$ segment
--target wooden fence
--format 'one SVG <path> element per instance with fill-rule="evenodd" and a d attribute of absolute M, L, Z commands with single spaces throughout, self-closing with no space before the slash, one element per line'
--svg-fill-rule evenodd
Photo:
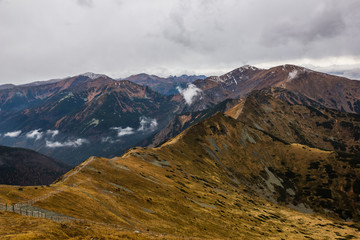
<path fill-rule="evenodd" d="M 36 217 L 49 219 L 57 221 L 64 221 L 75 220 L 75 218 L 74 218 L 54 212 L 43 209 L 24 203 L 18 203 L 14 205 L 12 205 L 5 203 L 0 203 L 0 211 L 5 211 L 17 213 L 22 215 Z"/>

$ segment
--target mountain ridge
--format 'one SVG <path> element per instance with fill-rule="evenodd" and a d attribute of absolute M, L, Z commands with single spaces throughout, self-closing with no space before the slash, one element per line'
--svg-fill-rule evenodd
<path fill-rule="evenodd" d="M 48 187 L 36 192 L 33 188 L 25 188 L 21 191 L 14 191 L 13 187 L 0 188 L 0 197 L 10 204 L 20 201 L 29 201 L 33 198 L 38 199 L 33 205 L 84 221 L 105 223 L 106 227 L 115 224 L 134 231 L 168 234 L 170 238 L 174 236 L 205 238 L 249 238 L 253 239 L 276 238 L 331 238 L 353 236 L 359 236 L 356 223 L 340 223 L 339 218 L 349 219 L 356 216 L 356 212 L 360 205 L 355 200 L 360 193 L 352 191 L 357 182 L 352 180 L 360 179 L 358 173 L 352 172 L 346 156 L 340 156 L 333 152 L 321 150 L 298 144 L 291 144 L 276 140 L 271 135 L 221 113 L 217 113 L 211 117 L 197 123 L 174 138 L 157 148 L 134 148 L 129 150 L 122 156 L 111 159 L 99 158 L 90 158 Z M 321 212 L 316 214 L 304 214 L 291 209 L 287 205 L 299 210 Z M 346 176 L 349 171 L 353 175 L 347 187 Z M 318 176 L 322 176 L 319 182 L 307 180 Z"/>

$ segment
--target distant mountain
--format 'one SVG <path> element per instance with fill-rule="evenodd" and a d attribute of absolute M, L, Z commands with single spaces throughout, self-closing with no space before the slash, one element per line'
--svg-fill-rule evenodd
<path fill-rule="evenodd" d="M 209 77 L 203 80 L 198 80 L 192 83 L 202 92 L 194 99 L 194 103 L 187 107 L 186 111 L 203 110 L 229 98 L 239 98 L 248 95 L 251 91 L 272 88 L 281 88 L 295 93 L 299 93 L 313 101 L 325 107 L 353 113 L 360 113 L 360 81 L 353 80 L 314 71 L 304 68 L 292 65 L 284 65 L 266 69 L 260 69 L 250 66 L 241 67 L 219 77 Z M 175 101 L 181 101 L 181 95 L 173 97 Z"/>
<path fill-rule="evenodd" d="M 110 157 L 122 154 L 127 149 L 134 146 L 155 146 L 174 136 L 190 126 L 212 115 L 217 104 L 232 99 L 241 99 L 233 102 L 241 101 L 255 90 L 265 90 L 273 96 L 287 102 L 292 105 L 298 104 L 316 108 L 329 108 L 351 113 L 360 113 L 360 82 L 313 71 L 293 65 L 286 65 L 267 69 L 260 69 L 250 66 L 241 67 L 221 76 L 194 80 L 200 76 L 186 76 L 163 78 L 151 75 L 141 74 L 132 76 L 125 80 L 117 81 L 101 74 L 87 73 L 45 84 L 32 84 L 0 90 L 0 145 L 31 148 L 44 154 L 65 161 L 69 164 L 76 165 L 89 156 L 94 155 Z M 151 87 L 140 85 L 134 82 L 154 87 L 167 85 L 176 90 L 177 94 L 168 96 L 155 91 Z M 335 145 L 329 133 L 325 146 Z M 218 111 L 225 111 L 227 107 L 220 107 Z M 341 142 L 339 137 L 337 143 Z"/>
<path fill-rule="evenodd" d="M 0 146 L 0 184 L 15 185 L 29 186 L 30 185 L 46 185 L 51 183 L 70 169 L 70 167 L 54 159 L 38 153 L 34 151 L 26 149 L 18 148 L 12 148 L 8 147 Z"/>
<path fill-rule="evenodd" d="M 39 105 L 43 104 L 47 99 L 67 90 L 68 89 L 74 89 L 79 92 L 82 89 L 86 89 L 91 88 L 108 83 L 111 81 L 108 77 L 102 77 L 97 80 L 93 81 L 90 77 L 80 75 L 53 82 L 52 81 L 48 82 L 48 81 L 38 83 L 38 82 L 22 85 L 16 86 L 11 88 L 0 90 L 0 108 L 4 111 L 9 111 L 11 112 L 18 111 Z"/>
<path fill-rule="evenodd" d="M 99 75 L 77 76 L 44 86 L 0 90 L 1 103 L 4 108 L 0 113 L 0 142 L 15 146 L 30 146 L 77 166 L 45 188 L 1 186 L 0 199 L 5 203 L 30 202 L 35 207 L 83 221 L 73 221 L 82 226 L 97 222 L 98 229 L 106 226 L 113 230 L 126 229 L 138 235 L 129 238 L 196 238 L 261 239 L 359 239 L 360 203 L 360 145 L 359 82 L 290 65 L 285 65 L 266 70 L 248 66 L 242 67 L 222 76 L 197 80 L 178 88 L 179 94 L 167 96 L 127 80 L 118 81 Z M 63 222 L 61 229 L 74 229 Z M 100 155 L 102 157 L 91 157 L 82 162 L 85 156 Z M 54 228 L 36 226 L 43 231 Z M 20 102 L 21 92 L 23 107 L 13 103 Z M 151 146 L 132 148 L 121 154 L 132 146 Z"/>
<path fill-rule="evenodd" d="M 335 75 L 343 77 L 350 78 L 348 79 L 360 80 L 360 69 L 358 68 L 354 68 L 356 69 L 352 69 L 337 71 L 331 71 L 327 72 L 328 74 Z"/>
<path fill-rule="evenodd" d="M 7 89 L 9 89 L 15 87 L 15 85 L 11 84 L 3 84 L 5 85 L 0 85 L 0 90 Z"/>
<path fill-rule="evenodd" d="M 58 82 L 45 85 L 25 87 L 18 87 L 0 91 L 0 109 L 0 140 L 3 145 L 23 147 L 29 147 L 42 153 L 63 160 L 70 164 L 77 164 L 91 155 L 98 155 L 109 156 L 120 153 L 140 141 L 167 124 L 171 117 L 172 110 L 174 106 L 167 96 L 163 96 L 147 87 L 136 84 L 126 80 L 116 81 L 103 75 L 86 74 L 65 79 Z M 11 136 L 11 132 L 20 132 L 16 137 Z"/>
<path fill-rule="evenodd" d="M 160 93 L 166 95 L 174 95 L 179 93 L 178 88 L 177 90 L 178 87 L 182 88 L 186 88 L 187 84 L 199 79 L 204 79 L 207 77 L 203 75 L 192 75 L 170 76 L 166 78 L 159 77 L 154 75 L 150 75 L 143 73 L 141 74 L 133 75 L 125 79 L 144 86 L 147 86 Z"/>

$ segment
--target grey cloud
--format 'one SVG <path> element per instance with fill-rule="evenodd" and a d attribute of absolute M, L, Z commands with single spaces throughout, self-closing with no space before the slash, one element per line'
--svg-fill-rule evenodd
<path fill-rule="evenodd" d="M 177 44 L 185 48 L 198 52 L 204 52 L 209 53 L 214 51 L 220 44 L 215 40 L 219 37 L 213 37 L 224 31 L 222 24 L 218 21 L 218 17 L 220 17 L 216 4 L 220 2 L 216 0 L 205 1 L 201 0 L 202 1 L 180 1 L 171 11 L 168 16 L 166 23 L 163 28 L 163 34 L 164 38 Z"/>
<path fill-rule="evenodd" d="M 182 1 L 177 8 L 172 10 L 172 11 L 169 15 L 169 25 L 164 29 L 163 33 L 165 37 L 166 38 L 177 43 L 186 47 L 191 47 L 194 45 L 194 41 L 192 40 L 192 36 L 191 32 L 185 24 L 184 19 L 191 9 L 190 8 L 190 3 L 187 1 Z"/>
<path fill-rule="evenodd" d="M 348 65 L 348 61 L 329 61 L 325 59 L 350 59 L 350 64 L 360 67 L 360 60 L 351 61 L 360 57 L 360 1 L 356 0 L 339 1 L 329 0 L 307 0 L 299 1 L 277 0 L 174 0 L 170 1 L 160 0 L 74 0 L 0 1 L 0 44 L 1 48 L 0 61 L 0 84 L 11 83 L 19 83 L 60 78 L 85 72 L 97 72 L 116 78 L 143 72 L 164 76 L 186 73 L 191 74 L 219 75 L 245 64 L 267 67 L 274 63 L 279 64 L 291 63 L 316 65 L 320 60 L 329 65 Z"/>
<path fill-rule="evenodd" d="M 77 3 L 81 6 L 89 7 L 93 7 L 93 0 L 77 0 Z"/>
<path fill-rule="evenodd" d="M 293 19 L 289 18 L 282 22 L 277 24 L 271 28 L 268 28 L 263 34 L 261 41 L 263 45 L 273 47 L 271 46 L 283 45 L 287 44 L 291 41 L 300 42 L 304 44 L 308 44 L 314 41 L 324 38 L 334 38 L 342 34 L 346 31 L 346 27 L 341 10 L 335 7 L 328 7 L 320 12 L 316 12 L 316 15 L 311 17 L 305 15 L 303 19 Z"/>

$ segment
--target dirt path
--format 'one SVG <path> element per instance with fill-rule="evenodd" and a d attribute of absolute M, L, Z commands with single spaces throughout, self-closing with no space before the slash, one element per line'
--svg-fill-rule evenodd
<path fill-rule="evenodd" d="M 90 159 L 81 165 L 80 165 L 77 167 L 76 168 L 74 171 L 68 174 L 64 175 L 63 179 L 60 181 L 63 182 L 67 179 L 75 174 L 76 174 L 80 171 L 86 166 L 94 160 L 94 159 L 93 155 L 91 158 L 90 156 Z"/>

